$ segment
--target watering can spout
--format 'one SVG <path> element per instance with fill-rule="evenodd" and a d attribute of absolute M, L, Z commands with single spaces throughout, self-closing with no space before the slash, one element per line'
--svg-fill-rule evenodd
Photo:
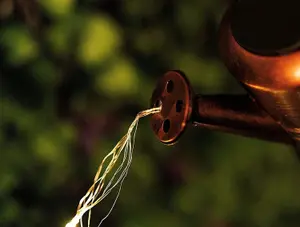
<path fill-rule="evenodd" d="M 272 117 L 256 104 L 255 100 L 251 99 L 249 95 L 228 95 L 224 94 L 216 95 L 206 95 L 194 94 L 186 76 L 180 71 L 169 71 L 160 79 L 153 93 L 151 100 L 151 106 L 154 107 L 161 105 L 162 109 L 160 113 L 152 115 L 151 125 L 153 130 L 160 141 L 166 144 L 172 144 L 176 143 L 188 125 L 194 127 L 198 127 L 230 133 L 250 137 L 276 142 L 291 144 L 295 143 L 289 135 Z"/>

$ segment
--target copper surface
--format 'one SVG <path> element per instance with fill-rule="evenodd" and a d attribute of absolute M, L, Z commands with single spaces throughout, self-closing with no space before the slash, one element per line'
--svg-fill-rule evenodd
<path fill-rule="evenodd" d="M 198 96 L 195 98 L 195 102 L 192 120 L 194 125 L 213 130 L 221 131 L 248 137 L 250 137 L 275 142 L 279 142 L 289 144 L 293 144 L 293 140 L 291 138 L 280 125 L 275 122 L 272 118 L 255 103 L 255 101 L 251 100 L 248 95 L 206 95 L 204 96 Z"/>
<path fill-rule="evenodd" d="M 162 111 L 159 113 L 152 116 L 151 122 L 151 126 L 156 135 L 160 141 L 166 144 L 172 144 L 176 142 L 185 129 L 187 124 L 190 119 L 192 108 L 192 93 L 191 88 L 188 81 L 182 72 L 178 71 L 169 71 L 159 80 L 155 90 L 154 91 L 151 100 L 151 107 L 162 105 Z"/>
<path fill-rule="evenodd" d="M 264 110 L 269 114 L 296 140 L 300 140 L 300 49 L 295 49 L 286 54 L 281 55 L 267 56 L 251 52 L 240 45 L 233 36 L 231 24 L 234 6 L 227 11 L 220 26 L 220 50 L 222 58 L 227 67 L 232 74 L 246 88 L 249 93 Z M 287 35 L 282 33 L 282 36 Z M 274 36 L 274 39 L 279 38 Z"/>

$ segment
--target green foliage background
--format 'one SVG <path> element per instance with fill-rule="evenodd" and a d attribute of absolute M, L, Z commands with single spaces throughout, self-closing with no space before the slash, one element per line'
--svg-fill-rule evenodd
<path fill-rule="evenodd" d="M 22 1 L 5 0 L 0 2 L 1 29 L 0 33 L 1 67 L 0 196 L 0 227 L 64 226 L 74 213 L 78 202 L 90 185 L 99 163 L 124 133 L 137 112 L 148 107 L 151 94 L 157 80 L 167 69 L 181 69 L 186 73 L 196 91 L 200 93 L 240 93 L 244 92 L 229 74 L 218 57 L 217 44 L 217 32 L 218 24 L 228 2 L 205 0 L 178 1 L 160 0 L 143 1 L 139 0 L 40 0 L 37 6 L 34 0 Z M 155 138 L 149 126 L 149 119 L 143 119 L 138 130 L 133 163 L 114 211 L 102 226 L 126 227 L 171 226 L 175 227 L 190 226 L 221 227 L 300 227 L 300 196 L 299 165 L 288 146 L 198 129 L 189 129 L 176 146 L 166 147 Z M 95 208 L 93 219 L 95 227 L 108 210 L 113 197 Z"/>

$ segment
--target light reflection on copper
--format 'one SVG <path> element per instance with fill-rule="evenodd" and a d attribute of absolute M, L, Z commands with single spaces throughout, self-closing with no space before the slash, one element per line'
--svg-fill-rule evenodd
<path fill-rule="evenodd" d="M 219 34 L 219 44 L 221 56 L 228 69 L 235 78 L 242 83 L 242 84 L 257 103 L 289 132 L 293 132 L 300 127 L 300 49 L 297 49 L 290 53 L 284 55 L 268 56 L 259 55 L 251 52 L 239 45 L 233 36 L 230 24 L 231 23 L 232 7 L 226 13 L 221 24 Z M 291 133 L 291 136 L 295 138 L 299 138 L 300 134 Z"/>

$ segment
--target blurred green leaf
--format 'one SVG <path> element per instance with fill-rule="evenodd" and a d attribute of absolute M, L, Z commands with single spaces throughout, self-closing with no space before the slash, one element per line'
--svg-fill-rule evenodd
<path fill-rule="evenodd" d="M 120 31 L 118 27 L 112 19 L 107 16 L 103 15 L 89 15 L 86 19 L 86 23 L 82 32 L 80 46 L 79 44 L 78 57 L 83 64 L 88 66 L 103 63 L 107 58 L 116 54 L 121 43 Z"/>
<path fill-rule="evenodd" d="M 39 3 L 46 12 L 54 18 L 55 18 L 67 15 L 74 9 L 74 3 L 77 1 L 71 0 L 40 0 Z"/>
<path fill-rule="evenodd" d="M 115 61 L 108 69 L 105 73 L 98 75 L 96 79 L 96 83 L 95 83 L 97 91 L 102 92 L 110 97 L 117 98 L 124 98 L 132 96 L 137 94 L 139 83 L 139 79 L 136 70 L 134 66 L 130 61 L 125 58 L 121 58 Z"/>
<path fill-rule="evenodd" d="M 225 73 L 219 62 L 214 61 L 210 60 L 206 60 L 195 55 L 194 54 L 178 52 L 176 55 L 174 65 L 175 66 L 185 72 L 191 82 L 194 86 L 199 85 L 205 85 L 205 91 L 211 91 L 209 92 L 219 91 L 223 88 L 224 82 L 224 77 Z"/>
<path fill-rule="evenodd" d="M 38 56 L 39 50 L 38 46 L 26 28 L 22 26 L 10 26 L 12 27 L 5 28 L 1 33 L 3 34 L 1 38 L 1 40 L 3 44 L 7 50 L 8 54 L 8 60 L 12 63 L 10 64 L 18 65 L 26 63 L 33 59 L 34 59 Z"/>
<path fill-rule="evenodd" d="M 135 45 L 136 49 L 143 53 L 148 54 L 153 54 L 159 51 L 163 48 L 167 41 L 165 34 L 165 33 L 162 27 L 156 27 L 158 28 L 149 29 L 145 29 L 137 33 L 138 34 L 134 37 L 135 39 Z"/>

